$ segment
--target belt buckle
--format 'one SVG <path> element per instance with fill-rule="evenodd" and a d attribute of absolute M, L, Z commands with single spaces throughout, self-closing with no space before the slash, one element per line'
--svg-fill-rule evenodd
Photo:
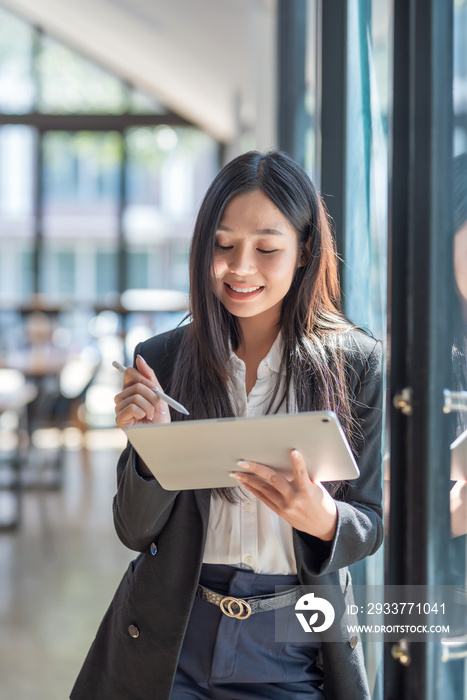
<path fill-rule="evenodd" d="M 247 619 L 252 613 L 251 607 L 247 601 L 226 595 L 220 602 L 220 606 L 221 610 L 226 616 L 242 620 Z M 234 606 L 238 608 L 236 612 Z"/>

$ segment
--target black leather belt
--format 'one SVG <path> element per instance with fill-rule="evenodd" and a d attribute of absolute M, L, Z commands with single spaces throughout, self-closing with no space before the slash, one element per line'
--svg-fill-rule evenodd
<path fill-rule="evenodd" d="M 198 585 L 196 595 L 200 597 L 204 600 L 220 607 L 222 612 L 229 617 L 243 620 L 256 613 L 282 608 L 295 604 L 303 594 L 303 592 L 300 586 L 276 595 L 251 597 L 243 599 L 216 593 L 201 585 Z"/>

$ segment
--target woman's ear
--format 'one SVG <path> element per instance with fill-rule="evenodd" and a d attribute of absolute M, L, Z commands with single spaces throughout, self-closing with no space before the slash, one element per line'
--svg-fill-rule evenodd
<path fill-rule="evenodd" d="M 311 247 L 311 237 L 308 237 L 308 238 L 300 253 L 298 267 L 301 267 L 305 265 L 308 261 L 310 255 Z"/>

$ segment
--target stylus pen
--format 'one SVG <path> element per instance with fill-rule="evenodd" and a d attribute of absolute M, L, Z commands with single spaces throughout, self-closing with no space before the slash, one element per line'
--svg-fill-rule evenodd
<path fill-rule="evenodd" d="M 162 400 L 177 411 L 186 415 L 190 415 L 187 409 L 181 404 L 169 396 L 159 389 L 155 387 L 151 387 L 155 394 Z M 123 365 L 117 361 L 113 361 L 111 365 L 123 374 L 127 368 Z"/>

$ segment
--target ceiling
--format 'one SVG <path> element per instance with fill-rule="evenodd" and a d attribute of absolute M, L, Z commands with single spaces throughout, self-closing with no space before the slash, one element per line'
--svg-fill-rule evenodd
<path fill-rule="evenodd" d="M 100 0 L 1 0 L 3 5 L 68 45 L 78 50 L 137 87 L 153 95 L 171 110 L 202 127 L 216 138 L 227 143 L 239 142 L 242 132 L 249 132 L 256 148 L 274 146 L 275 24 L 276 0 Z"/>

